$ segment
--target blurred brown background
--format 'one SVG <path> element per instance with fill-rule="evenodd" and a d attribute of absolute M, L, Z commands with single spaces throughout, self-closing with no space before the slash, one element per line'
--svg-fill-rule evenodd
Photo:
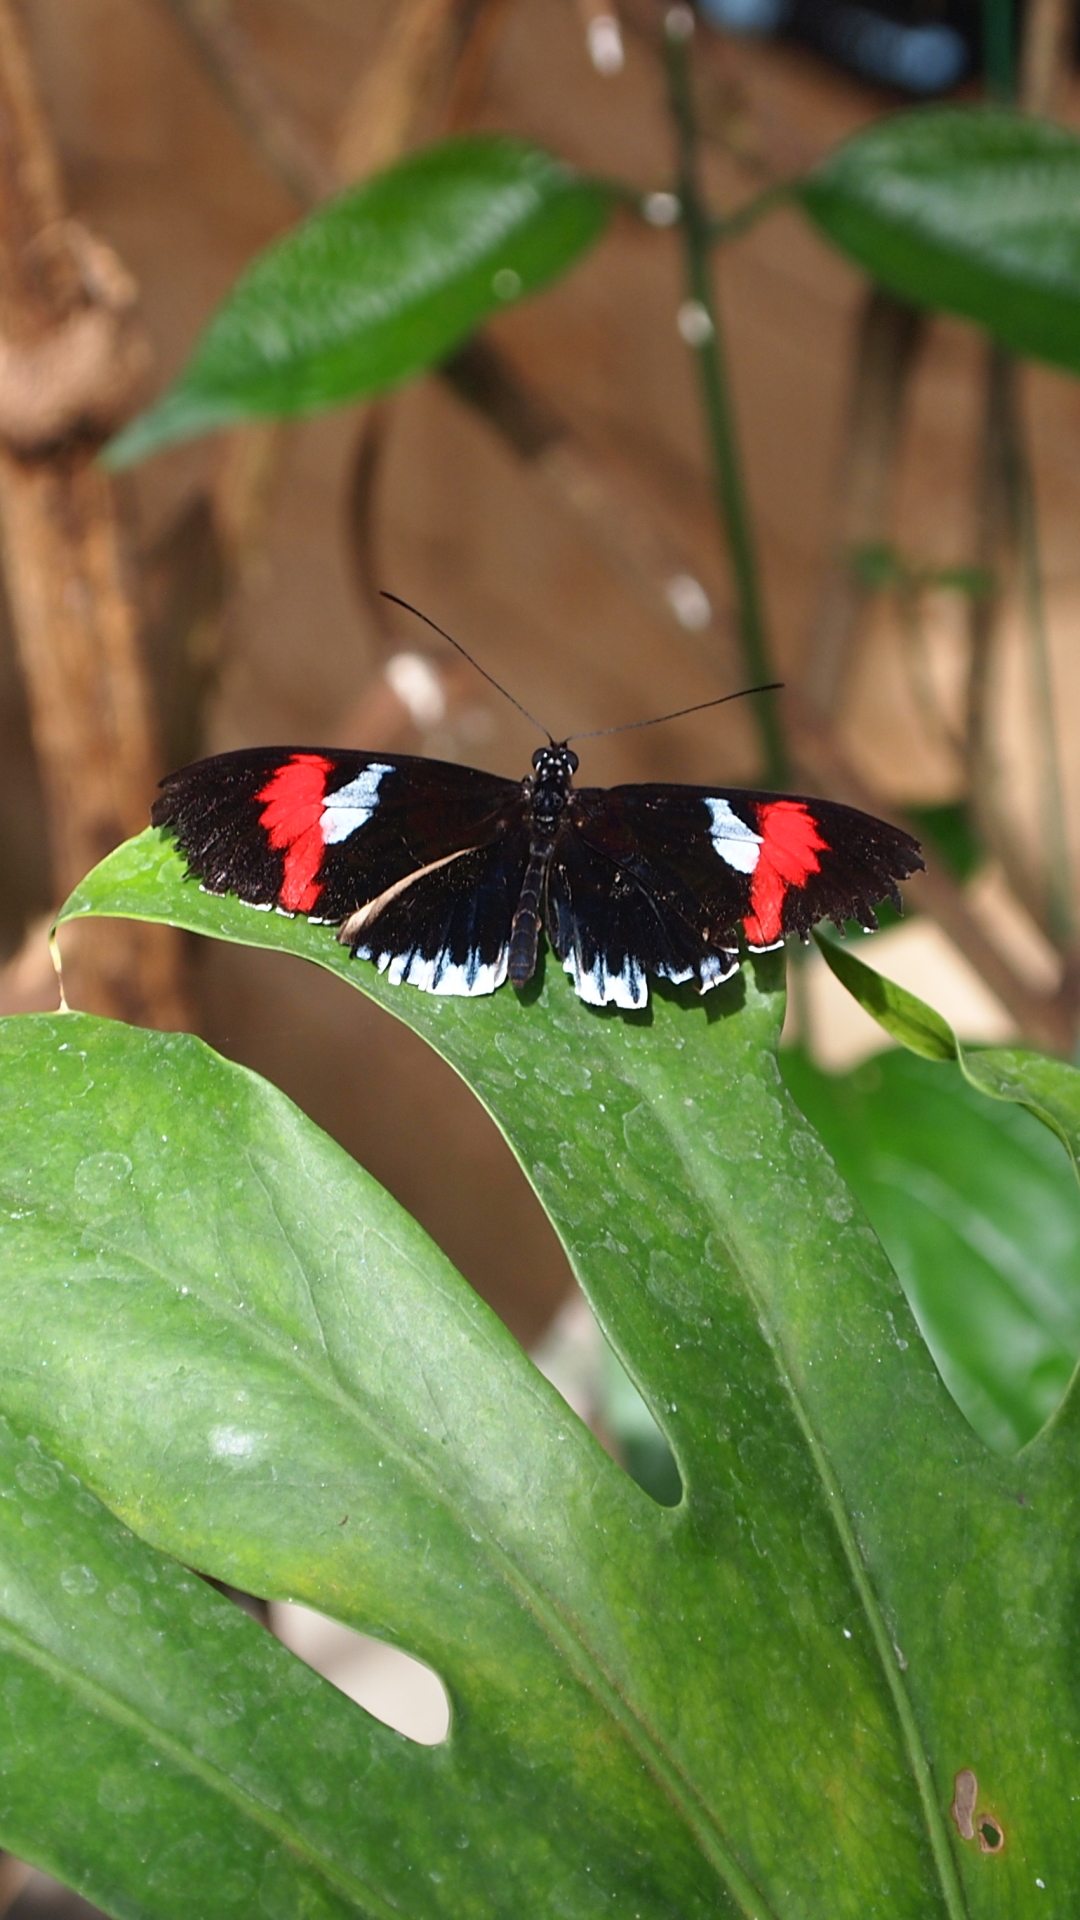
<path fill-rule="evenodd" d="M 517 408 L 436 376 L 373 408 L 207 440 L 153 460 L 118 486 L 125 564 L 155 691 L 159 766 L 256 741 L 398 746 L 521 775 L 536 741 L 521 718 L 405 615 L 379 607 L 378 586 L 406 596 L 451 630 L 558 735 L 630 721 L 732 690 L 743 682 L 723 543 L 712 509 L 692 358 L 676 328 L 684 278 L 678 236 L 622 213 L 584 266 L 491 329 Z M 154 358 L 138 397 L 160 391 L 244 263 L 329 187 L 451 127 L 507 128 L 648 192 L 670 184 L 673 147 L 658 50 L 659 12 L 641 0 L 620 8 L 624 65 L 605 75 L 590 61 L 586 27 L 598 9 L 569 0 L 232 0 L 25 0 L 21 13 L 71 213 L 133 273 Z M 183 996 L 206 1038 L 278 1083 L 410 1207 L 524 1341 L 536 1339 L 569 1283 L 562 1256 L 507 1152 L 468 1094 L 410 1034 L 343 985 L 280 956 L 185 942 Z M 867 315 L 865 286 L 794 211 L 780 211 L 720 253 L 718 275 L 777 665 L 793 685 L 805 681 L 843 529 L 841 498 L 855 347 Z M 731 210 L 894 104 L 797 49 L 699 31 L 695 55 L 708 187 L 718 210 Z M 888 538 L 924 566 L 970 561 L 985 345 L 969 327 L 937 320 L 922 334 L 903 413 Z M 894 605 L 870 606 L 828 717 L 839 751 L 885 806 L 951 801 L 964 787 L 957 755 L 919 712 Z M 7 1007 L 52 1004 L 49 977 L 26 933 L 60 895 L 10 616 L 0 634 L 0 950 Z M 1069 817 L 1080 801 L 1067 727 L 1077 696 L 1073 625 L 1080 585 L 1074 530 L 1080 389 L 1041 369 L 1024 380 L 1039 500 Z M 748 711 L 737 706 L 585 747 L 582 778 L 753 781 L 757 750 Z M 1002 943 L 1024 990 L 1053 991 L 1060 959 L 990 873 L 969 910 Z M 1017 830 L 1037 832 L 1036 798 L 1027 774 L 1022 636 L 1004 609 L 1001 660 Z M 946 720 L 962 701 L 964 606 L 943 593 L 926 610 L 932 674 Z M 1070 76 L 1057 75 L 1056 112 L 1080 119 Z M 1018 1020 L 995 1002 L 1003 1031 Z"/>

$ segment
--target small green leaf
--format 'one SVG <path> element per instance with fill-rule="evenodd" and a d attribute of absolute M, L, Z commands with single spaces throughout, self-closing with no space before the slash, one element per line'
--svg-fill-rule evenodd
<path fill-rule="evenodd" d="M 929 842 L 940 855 L 958 880 L 966 881 L 978 870 L 985 856 L 968 806 L 964 803 L 951 803 L 938 806 L 912 807 L 907 809 L 908 816 L 918 831 L 920 837 Z"/>
<path fill-rule="evenodd" d="M 1060 126 L 1001 108 L 948 106 L 899 113 L 874 123 L 830 153 L 798 189 L 805 207 L 827 236 L 876 280 L 919 306 L 956 313 L 977 323 L 1012 350 L 1080 372 L 1080 139 Z"/>
<path fill-rule="evenodd" d="M 906 1049 L 933 1061 L 955 1060 L 969 1083 L 990 1098 L 1017 1102 L 1058 1135 L 1080 1179 L 1080 1071 L 1066 1062 L 1019 1048 L 978 1048 L 961 1045 L 944 1018 L 908 991 L 881 976 L 829 938 L 815 935 L 816 942 L 832 972 L 871 1016 Z"/>
<path fill-rule="evenodd" d="M 600 236 L 612 203 L 612 193 L 536 147 L 502 136 L 468 135 L 423 150 L 330 201 L 253 261 L 214 314 L 179 378 L 156 405 L 129 424 L 105 449 L 106 465 L 119 470 L 174 442 L 253 417 L 281 417 L 307 413 L 392 388 L 436 364 L 491 314 L 547 284 Z"/>
<path fill-rule="evenodd" d="M 926 585 L 940 589 L 954 591 L 972 598 L 982 598 L 991 594 L 995 587 L 995 578 L 987 569 L 973 566 L 958 566 L 929 570 L 925 576 Z"/>
<path fill-rule="evenodd" d="M 786 1086 L 825 1142 L 881 1238 L 944 1378 L 975 1430 L 1000 1453 L 1015 1453 L 1039 1431 L 1063 1399 L 1080 1354 L 1080 1194 L 1070 1166 L 1047 1130 L 1021 1105 L 983 1098 L 956 1065 L 931 1062 L 899 1049 L 877 1055 L 846 1075 L 827 1074 L 794 1048 L 780 1055 Z"/>
<path fill-rule="evenodd" d="M 869 591 L 879 592 L 904 584 L 910 577 L 909 569 L 893 546 L 885 542 L 872 542 L 854 548 L 849 557 L 852 571 L 857 581 Z"/>
<path fill-rule="evenodd" d="M 816 942 L 831 970 L 863 1008 L 894 1038 L 910 1050 L 928 1059 L 941 1061 L 956 1059 L 956 1041 L 951 1029 L 941 1016 L 911 993 L 867 966 L 832 938 L 815 935 Z"/>

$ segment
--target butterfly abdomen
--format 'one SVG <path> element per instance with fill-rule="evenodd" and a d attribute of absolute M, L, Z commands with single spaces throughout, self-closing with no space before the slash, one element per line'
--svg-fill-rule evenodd
<path fill-rule="evenodd" d="M 572 775 L 577 765 L 577 756 L 565 748 L 542 749 L 533 757 L 536 777 L 529 790 L 530 845 L 528 862 L 511 928 L 508 961 L 508 978 L 515 987 L 524 987 L 535 973 L 542 925 L 542 904 L 556 835 L 566 806 Z"/>
<path fill-rule="evenodd" d="M 530 843 L 529 858 L 517 906 L 512 920 L 508 959 L 508 978 L 515 987 L 523 987 L 532 978 L 536 968 L 541 927 L 541 905 L 547 872 L 553 848 L 553 836 L 549 833 L 544 835 L 534 835 Z"/>

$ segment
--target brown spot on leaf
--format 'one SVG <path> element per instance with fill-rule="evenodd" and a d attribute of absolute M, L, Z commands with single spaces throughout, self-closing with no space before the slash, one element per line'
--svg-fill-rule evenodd
<path fill-rule="evenodd" d="M 954 1798 L 951 1811 L 961 1837 L 967 1841 L 975 1838 L 974 1815 L 978 1792 L 977 1777 L 971 1769 L 961 1769 L 955 1777 Z"/>

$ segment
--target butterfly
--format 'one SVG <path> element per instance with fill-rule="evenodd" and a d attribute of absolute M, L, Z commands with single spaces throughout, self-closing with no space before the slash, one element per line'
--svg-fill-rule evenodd
<path fill-rule="evenodd" d="M 707 992 L 733 975 L 743 941 L 753 954 L 771 950 L 825 918 L 876 928 L 874 907 L 885 898 L 900 906 L 897 883 L 923 866 L 918 843 L 905 831 L 850 807 L 800 795 L 673 784 L 573 787 L 578 757 L 569 745 L 552 741 L 533 754 L 531 775 L 516 782 L 461 765 L 399 754 L 282 747 L 238 751 L 205 759 L 166 778 L 152 812 L 154 825 L 169 830 L 206 891 L 338 926 L 338 939 L 390 979 L 439 995 L 475 996 L 531 981 L 545 935 L 583 1002 L 640 1009 L 647 1004 L 649 976 Z"/>

